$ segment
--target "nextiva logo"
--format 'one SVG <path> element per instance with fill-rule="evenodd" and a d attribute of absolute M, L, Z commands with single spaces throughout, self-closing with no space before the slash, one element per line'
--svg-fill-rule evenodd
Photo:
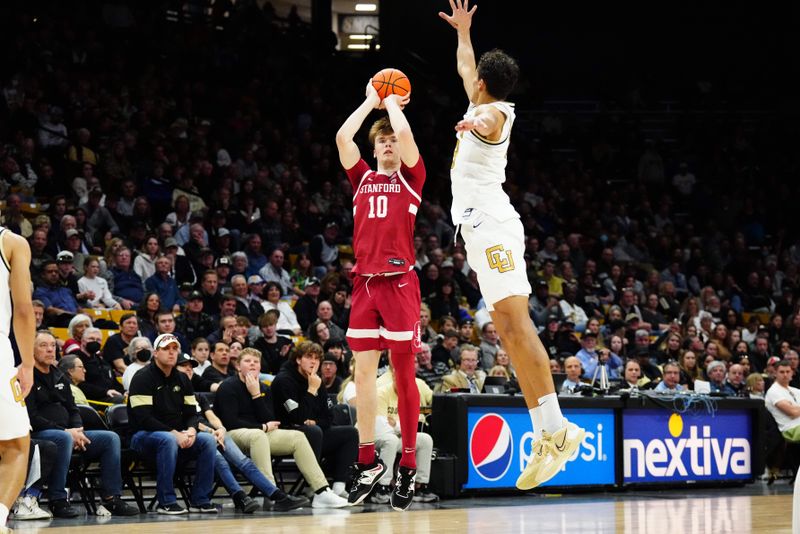
<path fill-rule="evenodd" d="M 726 410 L 717 412 L 714 416 L 687 414 L 681 415 L 665 410 L 636 410 L 623 412 L 624 462 L 624 483 L 678 481 L 728 480 L 751 478 L 751 417 L 748 411 Z"/>
<path fill-rule="evenodd" d="M 468 453 L 469 457 L 468 478 L 465 488 L 514 488 L 516 480 L 532 457 L 533 431 L 528 411 L 523 408 L 499 408 L 493 409 L 476 407 L 468 410 Z M 596 485 L 614 485 L 614 411 L 601 409 L 564 410 L 566 417 L 587 430 L 583 443 L 559 474 L 549 481 L 545 486 Z"/>

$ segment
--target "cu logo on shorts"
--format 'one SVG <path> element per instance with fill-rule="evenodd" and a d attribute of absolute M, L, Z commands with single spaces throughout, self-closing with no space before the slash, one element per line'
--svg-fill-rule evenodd
<path fill-rule="evenodd" d="M 514 270 L 514 263 L 511 250 L 504 250 L 503 245 L 497 245 L 486 249 L 486 254 L 489 266 L 491 269 L 495 269 L 502 273 L 509 271 Z"/>
<path fill-rule="evenodd" d="M 23 395 L 21 387 L 18 380 L 16 376 L 15 376 L 10 380 L 11 388 L 14 400 L 19 403 L 23 406 L 26 406 Z"/>

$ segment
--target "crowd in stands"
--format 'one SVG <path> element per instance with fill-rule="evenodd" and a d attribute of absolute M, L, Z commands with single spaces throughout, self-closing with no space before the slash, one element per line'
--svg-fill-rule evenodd
<path fill-rule="evenodd" d="M 135 430 L 132 448 L 158 458 L 158 501 L 162 513 L 179 513 L 169 469 L 180 449 L 217 466 L 217 474 L 242 512 L 254 510 L 221 465 L 234 465 L 281 510 L 304 505 L 274 486 L 270 455 L 293 455 L 319 506 L 341 506 L 347 466 L 354 461 L 358 434 L 339 420 L 335 403 L 353 404 L 352 355 L 346 341 L 353 265 L 351 187 L 335 156 L 334 132 L 358 95 L 324 89 L 336 72 L 345 86 L 361 87 L 371 71 L 344 57 L 316 58 L 319 75 L 308 79 L 309 49 L 279 47 L 283 34 L 254 3 L 244 3 L 223 33 L 202 25 L 178 26 L 130 5 L 131 25 L 104 13 L 73 12 L 61 19 L 17 13 L 14 42 L 4 37 L 0 125 L 0 223 L 30 240 L 37 327 L 58 334 L 37 336 L 37 380 L 71 386 L 47 401 L 67 406 L 34 424 L 34 438 L 100 441 L 76 431 L 74 403 L 128 404 Z M 635 114 L 605 112 L 586 125 L 558 112 L 520 122 L 508 156 L 507 189 L 526 229 L 525 263 L 531 283 L 530 313 L 565 394 L 575 394 L 600 371 L 621 388 L 705 391 L 739 397 L 764 397 L 785 362 L 791 370 L 790 386 L 800 387 L 798 367 L 800 347 L 800 236 L 790 223 L 799 183 L 786 180 L 799 162 L 780 125 L 765 117 L 748 122 L 691 112 L 676 117 L 667 143 L 650 138 Z M 512 356 L 504 350 L 449 217 L 449 160 L 454 144 L 452 128 L 467 104 L 419 86 L 408 113 L 429 173 L 414 239 L 424 308 L 419 312 L 423 345 L 416 362 L 422 400 L 429 405 L 432 392 L 482 392 L 486 377 L 505 377 L 509 388 L 516 387 Z M 381 455 L 391 458 L 400 444 L 388 358 L 379 391 Z M 77 513 L 63 495 L 65 473 L 59 467 L 46 480 L 53 513 L 65 518 Z M 426 500 L 435 498 L 426 488 L 432 443 L 420 432 L 419 492 Z M 210 479 L 198 478 L 191 498 L 193 511 L 212 512 Z M 127 514 L 114 479 L 102 493 L 110 513 Z M 164 381 L 186 394 L 160 398 L 152 389 Z M 383 480 L 372 502 L 385 502 L 389 480 Z M 213 407 L 197 403 L 191 393 L 214 395 Z M 31 511 L 39 494 L 34 486 L 23 498 Z M 222 461 L 214 441 L 228 444 Z"/>

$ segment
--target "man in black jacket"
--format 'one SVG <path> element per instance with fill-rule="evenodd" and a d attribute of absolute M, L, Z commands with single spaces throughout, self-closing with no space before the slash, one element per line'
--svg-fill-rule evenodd
<path fill-rule="evenodd" d="M 124 402 L 124 387 L 116 380 L 116 376 L 111 366 L 104 358 L 101 351 L 102 332 L 95 327 L 90 327 L 85 330 L 81 340 L 81 350 L 72 354 L 79 357 L 84 364 L 86 372 L 86 379 L 79 386 L 89 400 L 118 404 Z"/>
<path fill-rule="evenodd" d="M 312 277 L 307 280 L 304 288 L 305 294 L 297 300 L 293 309 L 296 315 L 299 324 L 305 332 L 311 324 L 317 317 L 317 308 L 321 286 L 320 280 L 316 277 Z"/>
<path fill-rule="evenodd" d="M 332 404 L 322 384 L 322 379 L 318 374 L 323 352 L 319 344 L 307 341 L 300 344 L 289 359 L 282 367 L 272 384 L 273 401 L 277 416 L 284 428 L 297 428 L 304 432 L 319 459 L 325 458 L 334 480 L 333 491 L 338 494 L 345 495 L 344 490 L 347 468 L 356 461 L 358 449 L 358 434 L 354 426 L 332 426 L 331 408 Z"/>
<path fill-rule="evenodd" d="M 293 456 L 300 471 L 316 494 L 312 506 L 316 508 L 339 508 L 347 505 L 347 500 L 332 492 L 305 434 L 299 431 L 278 428 L 280 424 L 275 417 L 269 388 L 259 381 L 262 355 L 257 349 L 245 348 L 240 355 L 239 370 L 236 376 L 228 378 L 221 383 L 216 393 L 214 409 L 236 445 L 249 453 L 256 465 L 263 474 L 274 482 L 270 454 Z"/>
<path fill-rule="evenodd" d="M 126 350 L 129 344 L 138 334 L 138 319 L 135 313 L 127 313 L 122 315 L 119 321 L 120 327 L 119 333 L 110 336 L 103 347 L 103 357 L 115 370 L 118 374 L 122 375 L 130 362 L 127 358 Z"/>
<path fill-rule="evenodd" d="M 26 401 L 34 438 L 54 442 L 58 448 L 58 459 L 48 478 L 47 484 L 51 510 L 55 517 L 67 518 L 76 517 L 80 514 L 67 500 L 66 481 L 73 450 L 82 451 L 84 458 L 89 461 L 100 459 L 103 504 L 112 514 L 126 516 L 139 514 L 139 510 L 121 500 L 122 486 L 120 460 L 121 445 L 118 434 L 105 430 L 84 430 L 82 421 L 71 392 L 69 379 L 54 365 L 56 341 L 49 331 L 39 331 L 36 336 L 34 347 L 34 386 Z"/>
<path fill-rule="evenodd" d="M 199 291 L 195 290 L 190 293 L 187 299 L 186 310 L 176 320 L 176 328 L 187 340 L 192 341 L 198 337 L 206 338 L 218 327 L 212 317 L 204 311 L 204 303 L 203 294 Z"/>
<path fill-rule="evenodd" d="M 209 501 L 213 487 L 216 450 L 216 441 L 212 435 L 198 432 L 197 404 L 191 383 L 185 375 L 175 370 L 178 355 L 181 350 L 180 344 L 173 334 L 160 334 L 154 342 L 154 355 L 151 364 L 137 372 L 131 382 L 128 403 L 132 436 L 131 447 L 144 457 L 153 457 L 156 462 L 158 513 L 172 515 L 186 514 L 186 510 L 178 504 L 174 488 L 173 479 L 179 455 L 193 457 L 197 464 L 189 511 L 204 513 L 218 513 L 217 507 Z"/>

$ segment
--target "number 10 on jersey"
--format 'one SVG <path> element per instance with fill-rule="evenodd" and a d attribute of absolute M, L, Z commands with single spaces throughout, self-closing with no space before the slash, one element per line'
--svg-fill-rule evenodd
<path fill-rule="evenodd" d="M 387 216 L 388 208 L 388 197 L 384 195 L 377 196 L 368 196 L 369 206 L 369 211 L 368 218 L 372 219 L 375 218 L 384 218 Z"/>

